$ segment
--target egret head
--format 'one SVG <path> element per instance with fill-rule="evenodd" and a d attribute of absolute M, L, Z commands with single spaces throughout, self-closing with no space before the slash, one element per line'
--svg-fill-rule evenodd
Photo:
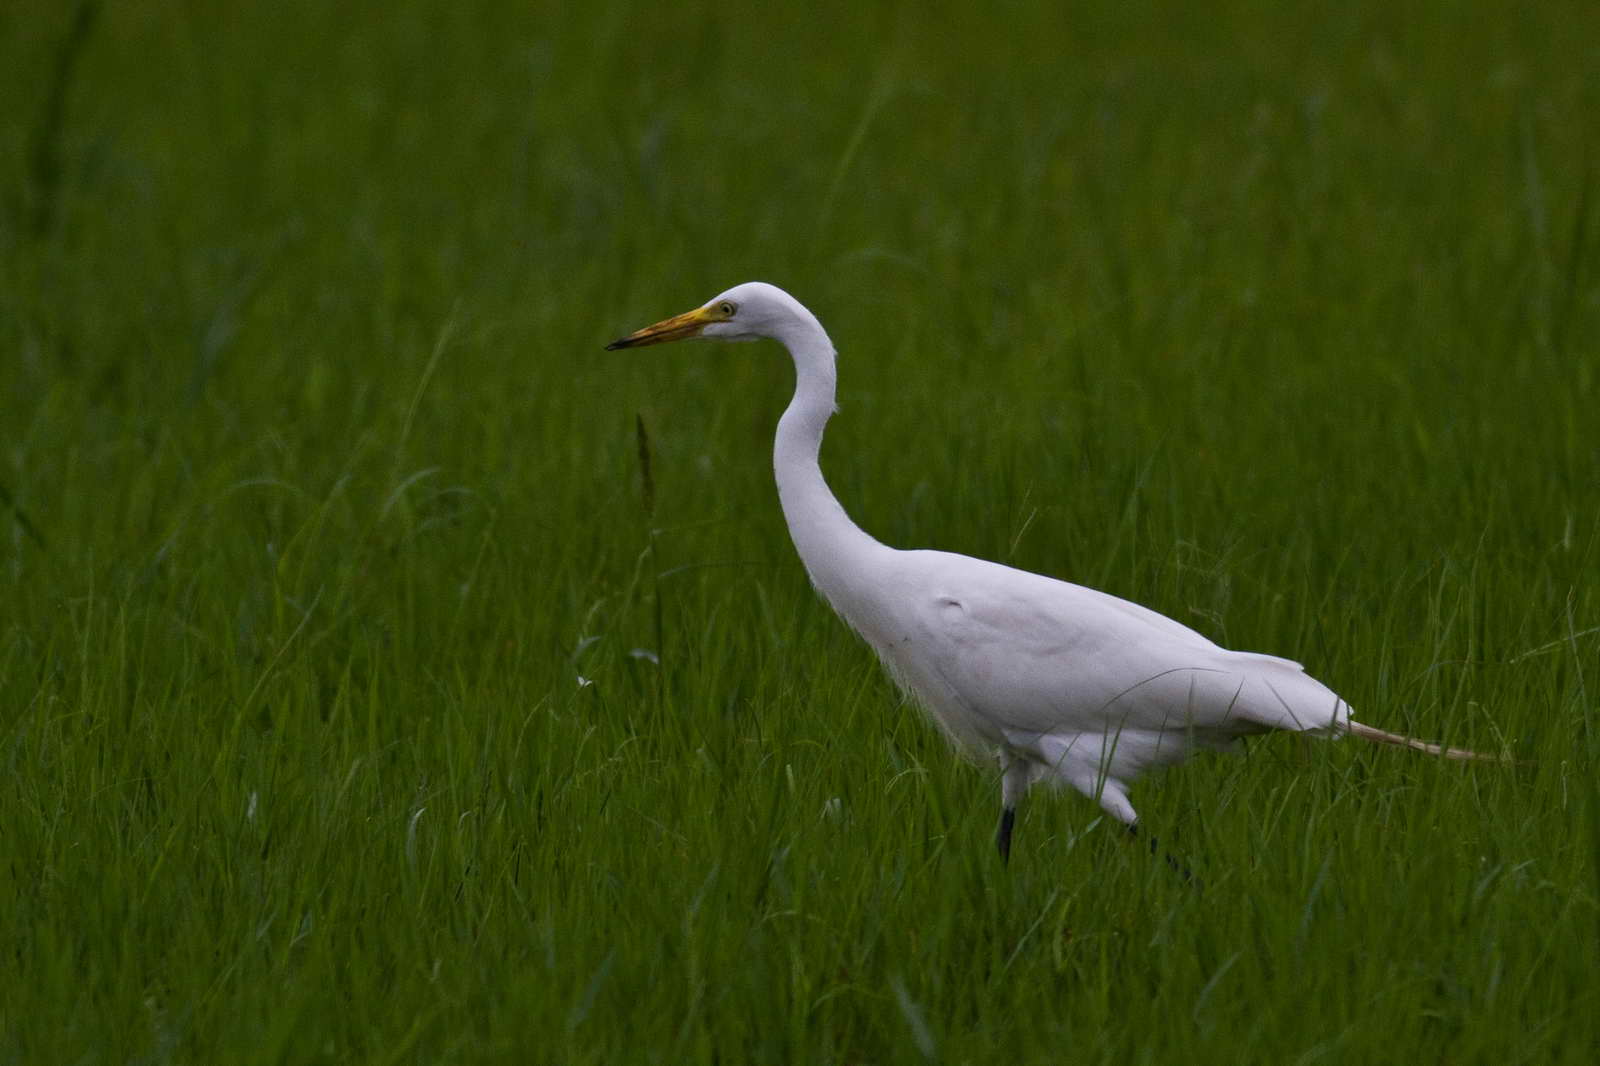
<path fill-rule="evenodd" d="M 797 326 L 809 325 L 820 330 L 810 312 L 780 288 L 761 282 L 748 282 L 729 289 L 699 307 L 638 330 L 607 345 L 608 350 L 635 347 L 693 338 L 745 341 L 767 338 L 784 339 L 789 330 Z"/>

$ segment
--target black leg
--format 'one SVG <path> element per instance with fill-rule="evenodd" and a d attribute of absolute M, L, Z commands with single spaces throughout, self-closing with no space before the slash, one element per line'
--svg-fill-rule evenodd
<path fill-rule="evenodd" d="M 1011 839 L 1015 820 L 1015 809 L 1011 807 L 1004 807 L 1001 816 L 996 838 L 997 847 L 1003 862 L 1008 863 Z"/>
<path fill-rule="evenodd" d="M 1162 858 L 1169 867 L 1183 879 L 1186 884 L 1196 888 L 1204 888 L 1203 884 L 1192 872 L 1187 865 L 1162 848 L 1154 835 L 1141 833 L 1136 823 L 1126 827 L 1130 837 L 1137 838 L 1143 837 L 1148 840 L 1151 853 Z"/>

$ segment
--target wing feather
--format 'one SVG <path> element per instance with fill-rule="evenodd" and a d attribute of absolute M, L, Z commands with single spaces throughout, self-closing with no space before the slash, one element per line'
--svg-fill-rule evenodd
<path fill-rule="evenodd" d="M 1197 732 L 1199 743 L 1217 747 L 1234 737 L 1267 729 L 1324 730 L 1338 727 L 1349 711 L 1340 699 L 1293 661 L 1268 655 L 1230 651 L 1169 617 L 1106 593 L 968 557 L 935 552 L 914 552 L 907 573 L 909 615 L 902 622 L 912 639 L 898 642 L 906 663 L 890 663 L 909 675 L 935 677 L 951 706 L 930 708 L 942 718 L 970 717 L 986 740 L 1004 744 L 1014 734 L 1103 734 L 1113 730 Z"/>

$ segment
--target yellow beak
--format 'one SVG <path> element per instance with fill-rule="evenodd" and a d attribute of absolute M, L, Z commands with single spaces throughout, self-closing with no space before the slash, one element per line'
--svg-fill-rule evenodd
<path fill-rule="evenodd" d="M 607 350 L 637 347 L 696 337 L 704 327 L 710 323 L 723 320 L 725 316 L 720 315 L 712 307 L 701 307 L 640 329 L 607 345 Z"/>

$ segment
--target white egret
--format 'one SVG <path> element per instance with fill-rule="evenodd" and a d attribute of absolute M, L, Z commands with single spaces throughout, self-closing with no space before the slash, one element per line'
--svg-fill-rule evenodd
<path fill-rule="evenodd" d="M 1493 758 L 1375 729 L 1353 720 L 1347 703 L 1291 659 L 1225 649 L 1173 619 L 1109 594 L 996 563 L 942 551 L 892 549 L 855 526 L 826 484 L 818 462 L 824 427 L 835 409 L 835 348 L 816 317 L 784 290 L 753 281 L 730 289 L 700 307 L 637 331 L 606 346 L 616 350 L 696 337 L 729 340 L 777 339 L 793 357 L 797 387 L 775 433 L 774 466 L 781 505 L 792 539 L 813 584 L 838 614 L 873 648 L 887 669 L 958 746 L 976 755 L 999 755 L 1002 811 L 996 839 L 1000 854 L 1008 857 L 1017 805 L 1030 786 L 1042 782 L 1071 785 L 1131 829 L 1138 819 L 1126 792 L 1131 781 L 1150 769 L 1179 763 L 1198 749 L 1231 750 L 1244 736 L 1276 730 L 1361 737 L 1457 759 Z"/>

